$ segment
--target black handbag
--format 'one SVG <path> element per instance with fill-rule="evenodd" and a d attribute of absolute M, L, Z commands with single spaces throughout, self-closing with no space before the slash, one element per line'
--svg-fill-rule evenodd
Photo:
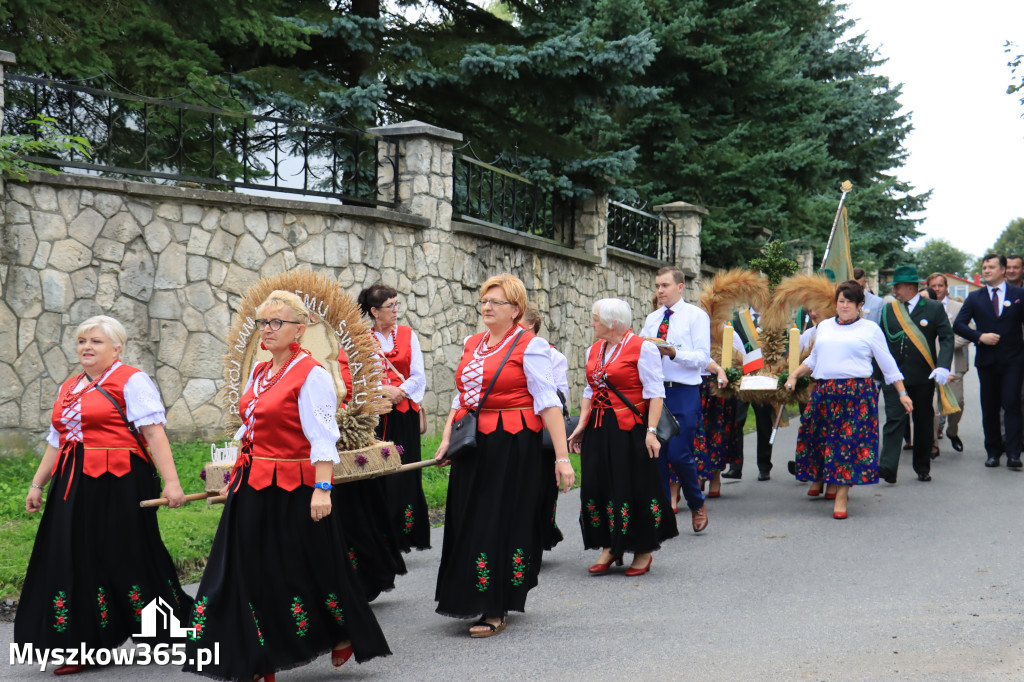
<path fill-rule="evenodd" d="M 500 373 L 522 335 L 524 330 L 518 333 L 494 375 L 486 391 L 480 401 L 475 411 L 470 409 L 466 415 L 452 423 L 448 451 L 444 458 L 452 461 L 456 461 L 470 457 L 477 451 L 477 414 L 482 408 Z"/>
<path fill-rule="evenodd" d="M 661 443 L 666 443 L 673 438 L 679 435 L 681 431 L 680 425 L 674 415 L 663 405 L 659 421 L 656 427 L 656 436 Z M 642 414 L 631 401 L 630 401 L 611 383 L 606 374 L 603 378 L 605 383 L 634 413 L 642 418 Z"/>
<path fill-rule="evenodd" d="M 579 422 L 580 416 L 570 416 L 565 398 L 559 389 L 557 393 L 562 403 L 562 416 L 565 424 L 566 434 L 567 437 L 572 434 Z M 542 432 L 542 452 L 554 455 L 554 445 L 549 431 L 545 428 Z"/>

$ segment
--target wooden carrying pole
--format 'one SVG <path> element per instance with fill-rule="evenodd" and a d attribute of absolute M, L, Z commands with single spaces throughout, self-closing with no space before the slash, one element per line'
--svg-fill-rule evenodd
<path fill-rule="evenodd" d="M 439 464 L 434 460 L 430 459 L 403 465 L 395 469 L 379 470 L 357 475 L 338 476 L 334 478 L 334 484 L 341 484 L 421 469 Z M 203 499 L 207 500 L 208 505 L 221 504 L 226 500 L 226 496 L 217 495 L 216 493 L 206 492 L 186 495 L 186 502 Z M 140 507 L 144 508 L 161 506 L 165 506 L 169 503 L 165 497 L 140 501 Z"/>

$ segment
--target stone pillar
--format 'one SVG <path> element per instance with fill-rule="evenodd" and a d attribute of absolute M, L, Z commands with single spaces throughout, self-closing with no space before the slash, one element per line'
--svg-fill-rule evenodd
<path fill-rule="evenodd" d="M 395 145 L 384 145 L 378 157 L 378 199 L 396 202 L 398 210 L 428 218 L 434 228 L 450 230 L 453 198 L 453 143 L 463 141 L 463 134 L 418 121 L 412 121 L 368 129 L 370 133 L 388 138 L 397 144 L 397 179 L 392 161 Z"/>
<path fill-rule="evenodd" d="M 7 277 L 8 265 L 12 260 L 13 250 L 10 246 L 11 242 L 6 227 L 6 205 L 4 179 L 0 172 L 0 241 L 3 241 L 0 245 L 0 296 L 2 298 Z M 0 50 L 0 135 L 4 132 L 3 124 L 4 120 L 5 99 L 4 82 L 4 67 L 16 63 L 15 55 L 8 51 Z"/>
<path fill-rule="evenodd" d="M 814 263 L 814 251 L 810 248 L 798 250 L 796 253 L 795 257 L 800 273 L 810 275 L 815 273 L 816 269 Z"/>
<path fill-rule="evenodd" d="M 579 201 L 575 229 L 575 247 L 584 251 L 588 254 L 601 257 L 601 266 L 607 265 L 608 209 L 608 197 L 604 195 L 599 196 L 591 195 Z"/>
<path fill-rule="evenodd" d="M 702 207 L 680 201 L 653 207 L 656 211 L 660 211 L 673 226 L 675 232 L 676 248 L 674 263 L 690 280 L 700 278 L 701 255 L 700 236 L 702 226 L 702 216 L 707 215 L 709 211 Z"/>

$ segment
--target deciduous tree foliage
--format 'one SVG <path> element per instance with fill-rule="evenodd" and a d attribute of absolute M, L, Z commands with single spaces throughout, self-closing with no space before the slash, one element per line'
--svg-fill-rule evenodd
<path fill-rule="evenodd" d="M 823 250 L 844 179 L 855 183 L 847 202 L 855 261 L 891 264 L 898 260 L 907 239 L 916 235 L 914 215 L 928 198 L 897 178 L 911 121 L 899 113 L 899 88 L 872 71 L 881 61 L 862 36 L 853 36 L 837 2 L 817 0 L 507 0 L 497 12 L 470 0 L 271 0 L 208 2 L 9 0 L 0 9 L 0 41 L 17 54 L 24 69 L 70 78 L 106 71 L 137 92 L 166 95 L 189 85 L 209 98 L 275 108 L 294 115 L 355 127 L 415 118 L 462 132 L 470 145 L 464 152 L 513 168 L 566 193 L 606 191 L 619 198 L 655 203 L 683 199 L 710 209 L 703 235 L 705 259 L 718 266 L 744 262 L 760 248 L 755 236 L 769 229 L 775 238 Z"/>
<path fill-rule="evenodd" d="M 974 259 L 972 255 L 958 249 L 946 240 L 938 239 L 931 239 L 911 254 L 912 261 L 917 267 L 922 278 L 933 272 L 947 273 L 965 277 L 969 275 Z"/>
<path fill-rule="evenodd" d="M 1015 254 L 1020 255 L 1024 254 L 1024 218 L 1016 218 L 1010 222 L 997 239 L 993 246 L 989 249 L 988 253 L 1007 255 Z"/>

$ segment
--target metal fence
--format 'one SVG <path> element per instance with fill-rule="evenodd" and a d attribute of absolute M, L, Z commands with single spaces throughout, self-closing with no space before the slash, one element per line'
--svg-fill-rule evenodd
<path fill-rule="evenodd" d="M 85 137 L 92 146 L 91 159 L 70 152 L 59 157 L 28 159 L 40 164 L 113 176 L 175 183 L 190 182 L 210 189 L 239 188 L 325 197 L 352 204 L 394 206 L 377 198 L 378 153 L 385 144 L 397 177 L 397 143 L 365 132 L 276 116 L 235 111 L 147 97 L 33 77 L 7 74 L 5 80 L 4 128 L 6 133 L 38 135 L 38 128 L 28 122 L 45 116 L 56 120 L 60 133 Z"/>
<path fill-rule="evenodd" d="M 506 228 L 531 235 L 546 238 L 571 248 L 574 246 L 575 214 L 573 203 L 560 197 L 556 192 L 543 190 L 526 178 L 460 154 L 454 154 L 453 176 L 454 182 L 453 216 L 461 220 Z"/>
<path fill-rule="evenodd" d="M 608 245 L 647 256 L 666 262 L 674 262 L 676 249 L 675 232 L 671 223 L 662 216 L 649 213 L 615 201 L 609 201 L 608 210 Z"/>

